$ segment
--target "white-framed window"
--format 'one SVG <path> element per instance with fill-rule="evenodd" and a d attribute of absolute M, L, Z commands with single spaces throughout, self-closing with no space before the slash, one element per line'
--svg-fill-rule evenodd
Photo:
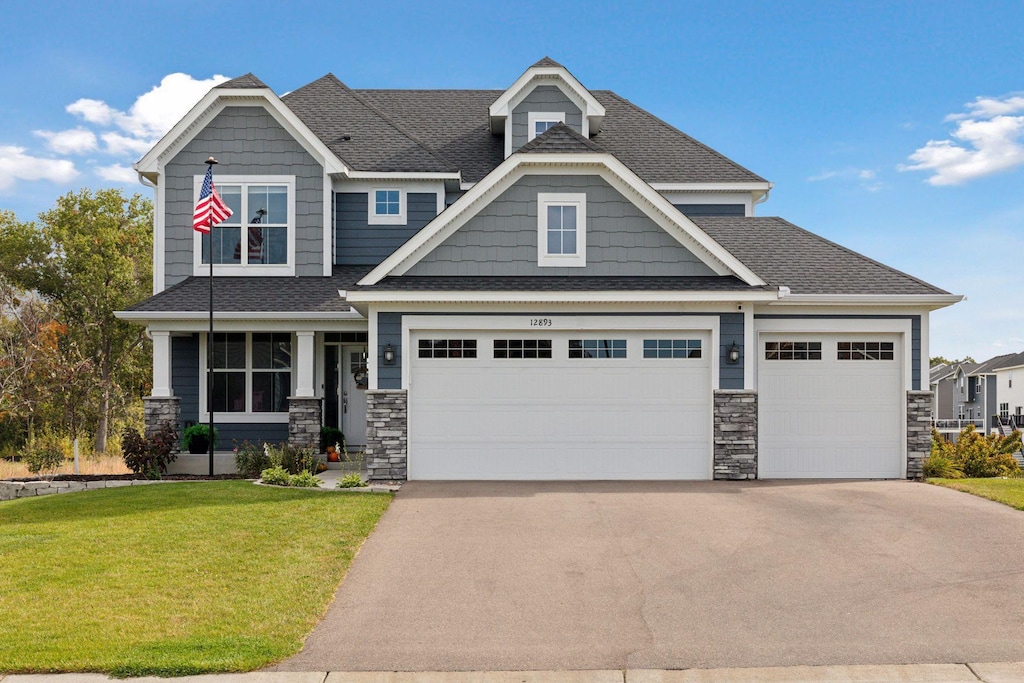
<path fill-rule="evenodd" d="M 702 357 L 702 342 L 698 339 L 643 339 L 643 358 L 648 359 L 698 359 Z"/>
<path fill-rule="evenodd" d="M 1010 411 L 1009 410 L 1009 403 L 999 403 L 999 414 L 1001 421 L 1006 422 L 1009 418 Z"/>
<path fill-rule="evenodd" d="M 473 359 L 477 358 L 477 339 L 421 339 L 418 343 L 418 358 Z"/>
<path fill-rule="evenodd" d="M 586 267 L 586 193 L 538 193 L 538 265 L 550 267 Z"/>
<path fill-rule="evenodd" d="M 194 275 L 208 275 L 212 248 L 214 275 L 294 275 L 295 263 L 295 176 L 215 176 L 216 188 L 222 199 L 232 211 L 232 216 L 214 227 L 208 236 L 194 231 Z M 194 202 L 198 199 L 204 176 L 197 174 L 194 178 Z"/>
<path fill-rule="evenodd" d="M 837 359 L 843 361 L 879 361 L 894 360 L 894 342 L 864 341 L 840 341 L 837 345 Z"/>
<path fill-rule="evenodd" d="M 965 407 L 963 404 L 959 404 L 961 405 L 958 405 L 958 419 L 963 420 L 965 419 Z"/>
<path fill-rule="evenodd" d="M 627 339 L 569 339 L 568 344 L 568 359 L 591 359 L 595 358 L 606 359 L 627 359 Z"/>
<path fill-rule="evenodd" d="M 555 125 L 564 122 L 566 117 L 564 112 L 531 112 L 528 113 L 528 132 L 527 141 L 532 140 L 542 134 Z"/>
<path fill-rule="evenodd" d="M 218 333 L 213 334 L 213 386 L 212 397 L 205 396 L 205 367 L 207 355 L 202 356 L 203 372 L 204 413 L 212 405 L 214 412 L 239 415 L 276 414 L 288 416 L 288 398 L 293 392 L 292 380 L 293 346 L 292 334 L 287 332 L 240 332 Z"/>
<path fill-rule="evenodd" d="M 370 191 L 368 198 L 368 223 L 384 225 L 405 225 L 407 221 L 407 194 L 403 189 L 392 187 L 375 188 Z"/>

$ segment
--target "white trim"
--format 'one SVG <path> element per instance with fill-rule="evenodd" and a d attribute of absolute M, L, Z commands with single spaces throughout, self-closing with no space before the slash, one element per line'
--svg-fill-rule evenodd
<path fill-rule="evenodd" d="M 537 266 L 542 267 L 586 267 L 586 255 L 587 197 L 586 193 L 537 193 Z M 576 210 L 576 235 L 575 254 L 548 254 L 548 214 L 547 209 L 552 206 L 573 206 Z"/>
<path fill-rule="evenodd" d="M 528 117 L 527 143 L 537 137 L 535 127 L 536 123 L 565 123 L 566 117 L 565 112 L 554 112 L 528 111 Z"/>
<path fill-rule="evenodd" d="M 371 306 L 367 314 L 368 325 L 367 347 L 368 359 L 367 365 L 368 373 L 368 390 L 378 390 L 378 366 L 382 361 L 378 354 L 379 341 L 378 332 L 378 311 Z"/>
<path fill-rule="evenodd" d="M 744 390 L 753 390 L 756 389 L 754 364 L 755 366 L 758 356 L 756 338 L 754 326 L 754 305 L 751 303 L 741 305 L 744 318 L 744 380 L 743 382 Z"/>
<path fill-rule="evenodd" d="M 508 118 L 515 106 L 513 100 L 517 98 L 521 99 L 520 94 L 527 90 L 532 91 L 533 87 L 527 88 L 534 81 L 538 81 L 538 85 L 543 84 L 547 81 L 553 81 L 557 86 L 559 79 L 579 99 L 583 100 L 583 114 L 585 118 L 603 118 L 606 114 L 605 109 L 583 85 L 563 67 L 534 67 L 529 68 L 508 88 L 499 97 L 489 108 L 489 115 L 493 118 Z M 510 133 L 506 128 L 506 134 Z"/>
<path fill-rule="evenodd" d="M 153 374 L 153 385 L 151 393 L 152 397 L 173 397 L 172 380 L 172 361 L 170 335 L 170 331 L 147 331 L 153 342 L 153 356 L 152 360 Z"/>
<path fill-rule="evenodd" d="M 946 307 L 962 301 L 965 296 L 948 294 L 944 295 L 937 294 L 915 295 L 887 294 L 854 294 L 850 295 L 842 294 L 791 294 L 783 293 L 779 298 L 779 305 L 854 305 L 877 306 L 905 305 L 924 306 L 933 309 Z"/>
<path fill-rule="evenodd" d="M 324 169 L 325 173 L 331 174 L 348 172 L 348 168 L 269 88 L 237 89 L 227 89 L 215 87 L 208 92 L 142 159 L 132 166 L 140 173 L 162 172 L 160 160 L 172 157 L 181 148 L 187 145 L 204 127 L 204 121 L 215 118 L 227 106 L 263 106 Z"/>
<path fill-rule="evenodd" d="M 375 180 L 394 181 L 417 180 L 457 180 L 461 182 L 461 172 L 444 173 L 426 172 L 394 172 L 362 171 L 350 170 L 345 174 L 347 178 L 355 180 Z"/>
<path fill-rule="evenodd" d="M 322 273 L 323 277 L 329 277 L 333 274 L 334 252 L 334 236 L 335 232 L 334 219 L 334 199 L 331 177 L 325 173 L 323 184 L 323 230 Z"/>
<path fill-rule="evenodd" d="M 930 312 L 921 312 L 920 323 L 920 344 L 919 373 L 921 378 L 920 383 L 922 390 L 930 376 Z M 937 414 L 932 417 L 937 418 Z"/>
<path fill-rule="evenodd" d="M 165 290 L 166 256 L 166 219 L 165 215 L 166 207 L 164 181 L 161 164 L 160 175 L 154 185 L 156 204 L 154 219 L 154 232 L 153 287 L 153 295 L 157 294 Z"/>
<path fill-rule="evenodd" d="M 754 301 L 767 302 L 774 301 L 778 294 L 773 290 L 736 292 L 648 291 L 631 290 L 595 291 L 585 292 L 573 291 L 380 291 L 369 290 L 365 291 L 348 291 L 348 303 L 425 302 L 454 303 L 615 303 L 676 302 L 680 303 Z"/>
<path fill-rule="evenodd" d="M 216 412 L 217 420 L 221 423 L 289 423 L 289 411 L 275 412 L 251 412 L 252 377 L 252 343 L 251 338 L 253 333 L 279 332 L 284 330 L 267 330 L 261 329 L 254 332 L 251 328 L 244 330 L 214 329 L 214 334 L 231 333 L 246 333 L 245 399 L 247 408 L 246 412 Z M 199 422 L 205 422 L 209 420 L 207 396 L 208 386 L 207 372 L 208 366 L 208 331 L 199 335 Z M 292 336 L 292 366 L 289 371 L 291 387 L 289 397 L 294 396 L 296 383 L 295 350 L 297 345 L 294 332 Z M 242 369 L 228 369 L 236 372 Z"/>
<path fill-rule="evenodd" d="M 739 205 L 743 206 L 745 217 L 753 217 L 754 193 L 746 192 L 698 192 L 658 191 L 674 206 L 679 204 L 698 205 Z"/>
<path fill-rule="evenodd" d="M 316 397 L 315 384 L 315 331 L 301 330 L 293 334 L 295 346 L 292 356 L 292 372 L 296 374 L 293 379 L 293 396 L 307 398 Z"/>
<path fill-rule="evenodd" d="M 371 189 L 367 196 L 367 221 L 368 225 L 407 225 L 407 198 L 406 189 L 400 186 L 376 186 Z M 376 196 L 377 192 L 398 192 L 398 214 L 376 214 Z"/>
<path fill-rule="evenodd" d="M 598 175 L 614 186 L 647 215 L 684 246 L 691 250 L 719 275 L 734 274 L 749 285 L 760 286 L 766 284 L 757 275 L 676 209 L 665 197 L 655 191 L 627 167 L 609 154 L 603 153 L 577 154 L 513 155 L 453 203 L 448 209 L 409 240 L 360 281 L 360 285 L 372 285 L 391 274 L 402 275 L 429 252 L 425 247 L 430 243 L 439 244 L 482 209 L 488 196 L 496 196 L 524 175 L 550 173 L 553 166 L 561 173 Z"/>
<path fill-rule="evenodd" d="M 247 312 L 215 311 L 215 321 L 241 321 L 278 322 L 291 326 L 287 329 L 294 329 L 294 323 L 305 321 L 318 324 L 323 328 L 324 323 L 336 322 L 342 324 L 348 321 L 364 321 L 363 316 L 356 311 L 340 312 Z M 179 321 L 186 323 L 209 321 L 209 311 L 115 311 L 115 317 L 122 320 L 141 323 L 153 321 Z M 197 331 L 203 331 L 205 327 Z"/>
<path fill-rule="evenodd" d="M 745 182 L 715 182 L 693 183 L 649 183 L 653 189 L 660 192 L 766 192 L 772 189 L 773 184 L 766 181 L 749 181 Z"/>
<path fill-rule="evenodd" d="M 296 267 L 295 258 L 297 228 L 296 223 L 296 202 L 295 176 L 281 175 L 215 175 L 214 183 L 221 186 L 241 185 L 242 209 L 239 229 L 243 255 L 247 255 L 246 245 L 248 237 L 247 195 L 246 188 L 251 185 L 285 185 L 288 190 L 287 242 L 287 264 L 214 264 L 214 275 L 222 277 L 255 276 L 294 276 Z M 209 264 L 202 263 L 202 240 L 203 234 L 193 230 L 193 276 L 209 276 Z M 204 175 L 193 175 L 194 188 L 193 207 L 198 201 Z"/>

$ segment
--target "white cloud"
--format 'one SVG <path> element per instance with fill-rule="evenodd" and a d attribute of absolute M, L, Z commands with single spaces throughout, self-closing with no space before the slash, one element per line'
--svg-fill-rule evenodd
<path fill-rule="evenodd" d="M 926 181 L 935 186 L 956 185 L 982 177 L 1011 170 L 1024 164 L 1024 115 L 1013 116 L 1024 111 L 1024 95 L 1010 95 L 1002 98 L 989 98 L 979 97 L 966 105 L 966 112 L 947 116 L 945 121 L 957 121 L 956 127 L 947 140 L 931 140 L 910 155 L 910 163 L 898 167 L 900 171 L 927 171 L 933 173 Z"/>
<path fill-rule="evenodd" d="M 97 139 L 95 133 L 81 127 L 58 132 L 42 130 L 33 131 L 35 135 L 44 139 L 49 149 L 59 154 L 81 154 L 95 150 L 97 146 Z"/>
<path fill-rule="evenodd" d="M 110 182 L 130 184 L 138 182 L 138 174 L 129 166 L 116 164 L 111 166 L 99 167 L 95 169 L 97 175 L 103 179 Z"/>
<path fill-rule="evenodd" d="M 99 100 L 83 98 L 67 106 L 68 112 L 82 117 L 85 121 L 104 126 L 114 125 L 138 140 L 158 138 L 169 130 L 197 102 L 213 87 L 227 80 L 226 76 L 216 75 L 208 79 L 198 80 L 185 73 L 174 73 L 166 76 L 148 92 L 138 97 L 128 112 L 118 110 Z"/>
<path fill-rule="evenodd" d="M 156 140 L 139 139 L 128 137 L 116 132 L 108 132 L 101 135 L 102 139 L 106 145 L 105 151 L 109 154 L 117 156 L 122 156 L 131 155 L 137 158 L 142 156 L 152 148 Z"/>
<path fill-rule="evenodd" d="M 871 192 L 879 191 L 885 187 L 884 183 L 878 180 L 876 171 L 869 169 L 846 168 L 839 170 L 830 170 L 824 171 L 817 175 L 808 177 L 807 182 L 819 182 L 831 180 L 851 181 L 857 182 L 862 189 Z"/>
<path fill-rule="evenodd" d="M 25 148 L 13 146 L 0 146 L 0 190 L 5 190 L 11 188 L 17 180 L 33 181 L 46 180 L 57 183 L 68 183 L 80 174 L 75 168 L 73 162 L 66 160 L 39 158 L 26 154 Z"/>

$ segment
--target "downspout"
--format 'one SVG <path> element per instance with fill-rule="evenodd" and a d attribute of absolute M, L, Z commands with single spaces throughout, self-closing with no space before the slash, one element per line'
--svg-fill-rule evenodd
<path fill-rule="evenodd" d="M 760 197 L 754 200 L 751 211 L 751 216 L 754 216 L 756 212 L 755 207 L 761 204 L 766 202 L 769 198 L 770 193 L 773 188 L 773 184 L 769 183 L 769 188 L 762 193 Z"/>

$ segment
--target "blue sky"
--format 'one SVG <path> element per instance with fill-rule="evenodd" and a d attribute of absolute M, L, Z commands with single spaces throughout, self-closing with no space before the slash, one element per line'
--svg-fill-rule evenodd
<path fill-rule="evenodd" d="M 468 3 L 433 1 L 426 3 L 301 2 L 5 3 L 0 12 L 5 37 L 0 79 L 0 206 L 29 220 L 69 189 L 118 185 L 144 193 L 127 169 L 178 115 L 183 102 L 199 97 L 217 75 L 233 77 L 251 70 L 281 95 L 330 71 L 353 87 L 408 88 L 505 88 L 538 58 L 548 55 L 568 67 L 587 88 L 612 89 L 773 182 L 776 187 L 758 215 L 776 215 L 967 298 L 966 302 L 932 315 L 932 354 L 981 358 L 1024 349 L 1021 264 L 1024 250 L 1024 67 L 1019 27 L 1024 25 L 1024 3 L 860 2 L 708 2 Z"/>

